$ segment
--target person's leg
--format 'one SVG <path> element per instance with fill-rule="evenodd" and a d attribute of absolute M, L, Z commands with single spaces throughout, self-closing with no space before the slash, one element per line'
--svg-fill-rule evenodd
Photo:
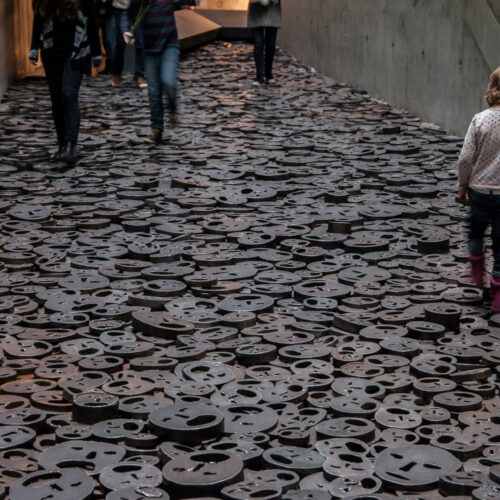
<path fill-rule="evenodd" d="M 493 265 L 492 275 L 500 281 L 500 195 L 492 195 L 492 201 L 494 205 L 494 208 L 491 219 L 491 227 L 492 249 L 494 261 L 494 267 Z"/>
<path fill-rule="evenodd" d="M 256 68 L 256 81 L 262 81 L 264 76 L 264 28 L 253 28 L 254 50 L 254 57 Z"/>
<path fill-rule="evenodd" d="M 116 44 L 116 32 L 113 13 L 111 10 L 107 13 L 103 28 L 103 37 L 106 54 L 106 73 L 110 73 L 113 67 L 113 63 L 114 55 Z"/>
<path fill-rule="evenodd" d="M 492 249 L 494 261 L 490 283 L 491 311 L 494 315 L 500 313 L 500 195 L 490 195 L 491 211 L 491 228 Z"/>
<path fill-rule="evenodd" d="M 45 71 L 51 99 L 53 118 L 56 130 L 58 142 L 60 147 L 64 146 L 65 138 L 65 130 L 64 111 L 62 97 L 63 69 L 64 60 L 50 57 L 44 57 L 42 54 L 42 62 Z"/>
<path fill-rule="evenodd" d="M 145 74 L 144 62 L 143 49 L 143 39 L 142 30 L 139 26 L 135 32 L 135 79 L 144 78 Z"/>
<path fill-rule="evenodd" d="M 276 48 L 276 44 L 278 28 L 273 27 L 269 27 L 265 29 L 265 76 L 267 80 L 273 79 L 273 73 L 272 71 Z"/>
<path fill-rule="evenodd" d="M 80 111 L 78 99 L 79 92 L 82 80 L 82 74 L 80 70 L 75 68 L 69 56 L 65 62 L 64 68 L 62 90 L 62 98 L 64 109 L 65 127 L 66 131 L 65 138 L 67 142 L 77 143 L 80 124 Z"/>
<path fill-rule="evenodd" d="M 484 271 L 484 234 L 491 220 L 491 208 L 488 201 L 488 195 L 469 190 L 470 208 L 470 212 L 468 218 L 468 238 L 469 260 L 471 267 L 471 272 L 473 280 L 478 286 L 483 287 Z"/>
<path fill-rule="evenodd" d="M 170 112 L 176 113 L 177 108 L 177 80 L 179 61 L 180 51 L 179 46 L 171 45 L 164 50 L 161 56 L 161 79 L 163 91 L 166 94 Z"/>
<path fill-rule="evenodd" d="M 148 83 L 148 94 L 150 106 L 151 126 L 162 131 L 164 126 L 163 123 L 163 109 L 162 94 L 161 71 L 161 55 L 153 53 L 144 53 L 145 72 Z"/>
<path fill-rule="evenodd" d="M 113 9 L 113 13 L 115 32 L 115 47 L 113 59 L 113 65 L 112 72 L 115 77 L 121 77 L 123 69 L 125 48 L 125 42 L 122 35 L 120 25 L 122 13 L 121 9 Z M 116 83 L 120 83 L 116 81 Z"/>
<path fill-rule="evenodd" d="M 78 95 L 82 80 L 82 73 L 79 69 L 75 68 L 70 57 L 68 57 L 65 62 L 63 75 L 62 94 L 62 99 L 64 110 L 65 134 L 65 146 L 61 155 L 61 159 L 70 165 L 76 163 L 76 153 L 75 149 L 78 138 L 80 123 L 80 112 L 78 100 Z"/>
<path fill-rule="evenodd" d="M 470 255 L 476 256 L 483 254 L 483 242 L 486 229 L 490 223 L 491 215 L 491 209 L 488 202 L 488 195 L 471 190 L 469 190 L 470 208 L 470 212 L 468 220 L 469 225 L 468 232 L 468 247 Z"/>

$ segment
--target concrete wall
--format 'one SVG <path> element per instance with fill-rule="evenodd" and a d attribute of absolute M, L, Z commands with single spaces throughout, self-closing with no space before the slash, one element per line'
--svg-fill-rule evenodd
<path fill-rule="evenodd" d="M 451 133 L 464 135 L 472 116 L 484 107 L 482 97 L 491 71 L 500 65 L 500 0 L 282 0 L 283 26 L 279 41 L 280 46 L 304 63 L 337 80 L 366 90 L 398 107 L 406 109 L 427 121 L 439 124 Z"/>
<path fill-rule="evenodd" d="M 14 49 L 13 42 L 14 38 L 13 27 L 13 4 L 12 0 L 0 0 L 0 77 L 0 99 L 2 98 L 9 83 L 14 74 Z"/>

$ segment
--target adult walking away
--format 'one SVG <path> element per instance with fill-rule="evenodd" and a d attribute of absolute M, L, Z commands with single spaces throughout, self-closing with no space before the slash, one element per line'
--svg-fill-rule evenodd
<path fill-rule="evenodd" d="M 83 74 L 91 74 L 91 60 L 96 68 L 101 63 L 101 50 L 95 15 L 93 0 L 33 0 L 34 19 L 31 49 L 28 56 L 32 64 L 37 64 L 39 50 L 49 86 L 53 115 L 59 147 L 53 159 L 71 164 L 76 163 L 76 147 L 80 124 L 80 113 L 78 96 Z"/>
<path fill-rule="evenodd" d="M 130 44 L 135 42 L 136 31 L 131 29 L 131 20 L 135 24 L 140 21 L 144 44 L 144 56 L 146 76 L 148 81 L 148 88 L 151 122 L 151 133 L 146 140 L 152 143 L 157 143 L 161 141 L 164 128 L 164 114 L 163 93 L 167 96 L 169 110 L 173 117 L 177 110 L 177 77 L 180 51 L 174 11 L 182 6 L 195 5 L 195 0 L 132 0 L 130 8 L 124 12 L 122 20 L 122 29 L 125 42 Z"/>
<path fill-rule="evenodd" d="M 112 65 L 114 50 L 116 43 L 116 31 L 113 26 L 112 7 L 112 0 L 96 0 L 97 22 L 102 34 L 102 41 L 105 49 L 106 61 L 105 69 L 100 74 L 112 74 Z"/>
<path fill-rule="evenodd" d="M 275 81 L 273 74 L 273 63 L 275 54 L 277 34 L 278 30 L 281 26 L 281 9 L 280 0 L 251 0 L 249 5 L 248 16 L 248 27 L 252 29 L 254 41 L 254 56 L 256 68 L 256 77 L 252 84 L 257 86 L 263 83 L 273 84 Z"/>
<path fill-rule="evenodd" d="M 111 18 L 112 20 L 112 31 L 115 38 L 112 59 L 112 87 L 120 87 L 122 80 L 122 75 L 124 63 L 125 49 L 126 46 L 121 29 L 121 25 L 123 14 L 130 6 L 132 0 L 112 0 Z M 143 41 L 140 26 L 135 33 L 136 42 L 135 45 L 135 73 L 134 78 L 139 88 L 147 88 L 147 83 L 145 76 L 143 49 Z"/>
<path fill-rule="evenodd" d="M 490 108 L 475 115 L 468 130 L 458 164 L 459 172 L 459 182 L 458 199 L 463 202 L 470 201 L 469 230 L 469 260 L 471 265 L 472 277 L 477 286 L 483 288 L 484 268 L 484 248 L 483 244 L 484 234 L 487 228 L 491 224 L 492 249 L 494 262 L 490 282 L 490 294 L 492 301 L 491 308 L 494 313 L 500 312 L 500 67 L 491 74 L 485 98 Z"/>

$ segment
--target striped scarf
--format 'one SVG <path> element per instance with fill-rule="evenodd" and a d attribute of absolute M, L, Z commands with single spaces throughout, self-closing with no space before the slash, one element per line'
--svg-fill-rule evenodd
<path fill-rule="evenodd" d="M 79 60 L 91 55 L 91 49 L 88 37 L 88 17 L 80 9 L 77 14 L 74 40 L 73 47 L 73 51 L 71 55 L 71 60 Z M 54 47 L 54 33 L 53 35 L 54 25 L 53 18 L 50 18 L 44 21 L 43 28 L 40 36 L 41 48 L 46 50 Z"/>

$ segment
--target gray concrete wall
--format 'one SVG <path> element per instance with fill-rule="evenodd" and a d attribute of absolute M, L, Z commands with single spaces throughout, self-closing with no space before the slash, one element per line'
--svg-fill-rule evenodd
<path fill-rule="evenodd" d="M 420 117 L 425 121 L 436 123 L 452 133 L 463 135 L 473 115 L 485 107 L 482 98 L 491 71 L 500 65 L 500 0 L 282 0 L 283 26 L 279 41 L 281 47 L 304 63 L 337 80 L 366 90 L 374 96 L 385 100 L 398 107 L 406 109 Z"/>
<path fill-rule="evenodd" d="M 12 9 L 13 5 L 12 0 L 0 0 L 0 83 L 0 99 L 2 98 L 7 88 L 8 84 L 12 78 L 14 73 L 14 48 L 13 43 L 14 38 L 13 29 L 13 13 Z"/>

